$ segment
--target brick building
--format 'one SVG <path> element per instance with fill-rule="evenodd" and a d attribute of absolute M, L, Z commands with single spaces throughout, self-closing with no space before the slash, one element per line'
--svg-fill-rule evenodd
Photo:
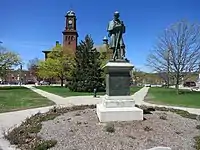
<path fill-rule="evenodd" d="M 37 80 L 35 76 L 30 71 L 26 70 L 22 70 L 18 69 L 19 70 L 10 69 L 12 70 L 8 70 L 6 71 L 6 75 L 5 79 L 0 79 L 1 82 L 4 81 L 7 83 L 13 84 L 17 84 L 21 81 L 22 83 L 27 83 L 29 81 L 36 82 Z M 21 77 L 21 80 L 20 79 Z"/>
<path fill-rule="evenodd" d="M 74 51 L 76 51 L 78 38 L 78 34 L 76 24 L 77 19 L 76 18 L 75 12 L 71 11 L 68 11 L 66 16 L 64 17 L 66 18 L 65 27 L 64 31 L 62 32 L 63 36 L 63 41 L 62 45 L 67 48 L 72 49 Z M 45 55 L 45 59 L 47 59 L 47 56 L 50 51 L 42 51 Z M 57 42 L 56 40 L 56 45 L 59 44 L 58 40 Z"/>
<path fill-rule="evenodd" d="M 68 11 L 65 17 L 65 28 L 63 32 L 62 33 L 62 41 L 63 39 L 62 45 L 67 48 L 63 50 L 71 49 L 75 52 L 77 48 L 78 40 L 77 21 L 76 15 L 74 11 Z M 95 48 L 100 52 L 107 52 L 105 51 L 109 49 L 107 47 L 108 43 L 108 40 L 105 36 L 103 39 L 103 43 L 99 45 L 95 45 L 94 48 Z M 52 51 L 45 50 L 47 51 L 41 51 L 44 53 L 45 57 L 46 60 L 47 58 L 47 54 Z M 56 42 L 56 45 L 60 44 L 57 40 Z"/>

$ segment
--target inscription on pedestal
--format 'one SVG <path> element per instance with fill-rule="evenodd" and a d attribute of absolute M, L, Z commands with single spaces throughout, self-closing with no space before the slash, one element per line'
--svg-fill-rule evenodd
<path fill-rule="evenodd" d="M 130 73 L 128 72 L 119 72 L 115 73 L 110 73 L 106 75 L 106 81 L 107 85 L 106 90 L 106 94 L 110 96 L 125 96 L 130 95 Z"/>

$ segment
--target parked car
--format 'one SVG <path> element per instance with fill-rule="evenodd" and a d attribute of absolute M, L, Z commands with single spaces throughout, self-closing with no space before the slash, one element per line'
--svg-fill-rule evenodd
<path fill-rule="evenodd" d="M 42 85 L 50 85 L 51 83 L 47 81 L 40 81 L 39 84 Z"/>
<path fill-rule="evenodd" d="M 26 84 L 35 84 L 35 81 L 31 80 L 27 80 Z"/>
<path fill-rule="evenodd" d="M 0 84 L 5 85 L 9 84 L 8 83 L 7 81 L 1 81 Z"/>
<path fill-rule="evenodd" d="M 186 87 L 195 87 L 196 85 L 197 84 L 193 81 L 188 81 L 184 83 L 183 86 Z"/>
<path fill-rule="evenodd" d="M 151 84 L 145 84 L 145 87 L 151 87 Z"/>

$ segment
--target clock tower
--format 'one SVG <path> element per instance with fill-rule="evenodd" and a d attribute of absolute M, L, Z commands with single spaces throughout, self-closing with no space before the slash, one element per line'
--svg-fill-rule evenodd
<path fill-rule="evenodd" d="M 72 49 L 74 51 L 76 51 L 77 46 L 78 34 L 76 28 L 76 16 L 74 11 L 68 11 L 66 17 L 65 15 L 66 19 L 66 21 L 65 30 L 61 33 L 63 33 L 63 46 L 67 48 Z"/>

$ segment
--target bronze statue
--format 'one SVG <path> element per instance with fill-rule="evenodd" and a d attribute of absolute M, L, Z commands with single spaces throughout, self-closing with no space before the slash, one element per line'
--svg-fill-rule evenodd
<path fill-rule="evenodd" d="M 107 30 L 108 32 L 108 37 L 110 37 L 110 41 L 109 48 L 113 50 L 113 59 L 115 62 L 116 58 L 118 60 L 124 60 L 125 58 L 125 46 L 122 35 L 125 33 L 125 26 L 123 22 L 123 20 L 122 22 L 119 18 L 120 15 L 119 12 L 115 12 L 114 15 L 114 19 L 109 22 Z"/>

